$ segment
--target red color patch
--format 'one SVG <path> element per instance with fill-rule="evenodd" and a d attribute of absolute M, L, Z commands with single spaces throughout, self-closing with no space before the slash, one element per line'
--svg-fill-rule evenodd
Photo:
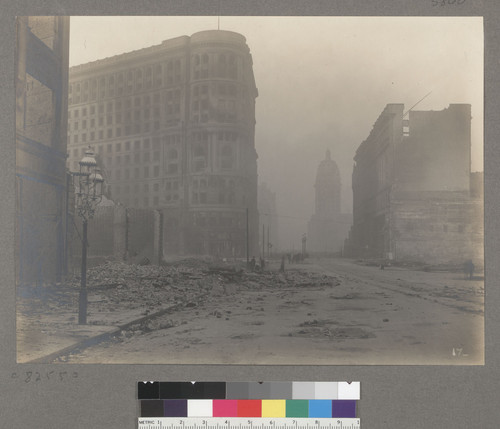
<path fill-rule="evenodd" d="M 238 400 L 238 417 L 261 417 L 262 411 L 262 400 Z"/>

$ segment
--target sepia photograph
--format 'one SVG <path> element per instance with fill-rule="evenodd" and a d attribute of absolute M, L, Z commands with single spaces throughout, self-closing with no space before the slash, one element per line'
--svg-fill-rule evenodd
<path fill-rule="evenodd" d="M 18 363 L 311 365 L 484 365 L 484 176 L 483 169 L 484 41 L 482 17 L 184 16 L 19 16 L 16 20 L 16 334 Z"/>

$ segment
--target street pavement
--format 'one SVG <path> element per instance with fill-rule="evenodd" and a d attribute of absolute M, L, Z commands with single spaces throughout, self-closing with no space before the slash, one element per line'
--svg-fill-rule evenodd
<path fill-rule="evenodd" d="M 143 268 L 123 276 L 118 282 L 113 280 L 119 273 L 132 268 L 109 266 L 115 273 L 107 276 L 104 271 L 97 271 L 100 287 L 89 292 L 89 325 L 76 325 L 76 286 L 69 292 L 45 301 L 53 303 L 42 311 L 30 310 L 30 295 L 18 297 L 18 361 L 40 361 L 82 363 L 187 363 L 262 364 L 358 364 L 475 365 L 484 362 L 484 281 L 479 277 L 469 281 L 457 272 L 429 272 L 388 266 L 383 269 L 351 260 L 324 258 L 286 266 L 286 273 L 279 273 L 279 261 L 273 261 L 263 273 L 200 269 L 195 264 L 186 269 L 178 266 L 174 272 L 170 269 Z M 115 286 L 103 289 L 103 281 Z M 138 276 L 142 281 L 131 282 Z"/>

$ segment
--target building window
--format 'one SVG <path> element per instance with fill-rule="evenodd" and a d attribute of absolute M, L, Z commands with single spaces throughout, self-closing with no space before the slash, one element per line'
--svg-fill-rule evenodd
<path fill-rule="evenodd" d="M 228 170 L 233 168 L 233 152 L 231 147 L 227 144 L 222 147 L 221 154 L 221 168 L 225 170 Z"/>

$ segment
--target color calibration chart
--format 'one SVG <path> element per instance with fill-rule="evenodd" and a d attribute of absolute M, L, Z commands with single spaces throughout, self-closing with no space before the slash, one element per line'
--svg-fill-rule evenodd
<path fill-rule="evenodd" d="M 360 420 L 357 416 L 357 402 L 360 398 L 360 382 L 138 382 L 138 397 L 140 405 L 139 429 L 360 429 Z"/>

